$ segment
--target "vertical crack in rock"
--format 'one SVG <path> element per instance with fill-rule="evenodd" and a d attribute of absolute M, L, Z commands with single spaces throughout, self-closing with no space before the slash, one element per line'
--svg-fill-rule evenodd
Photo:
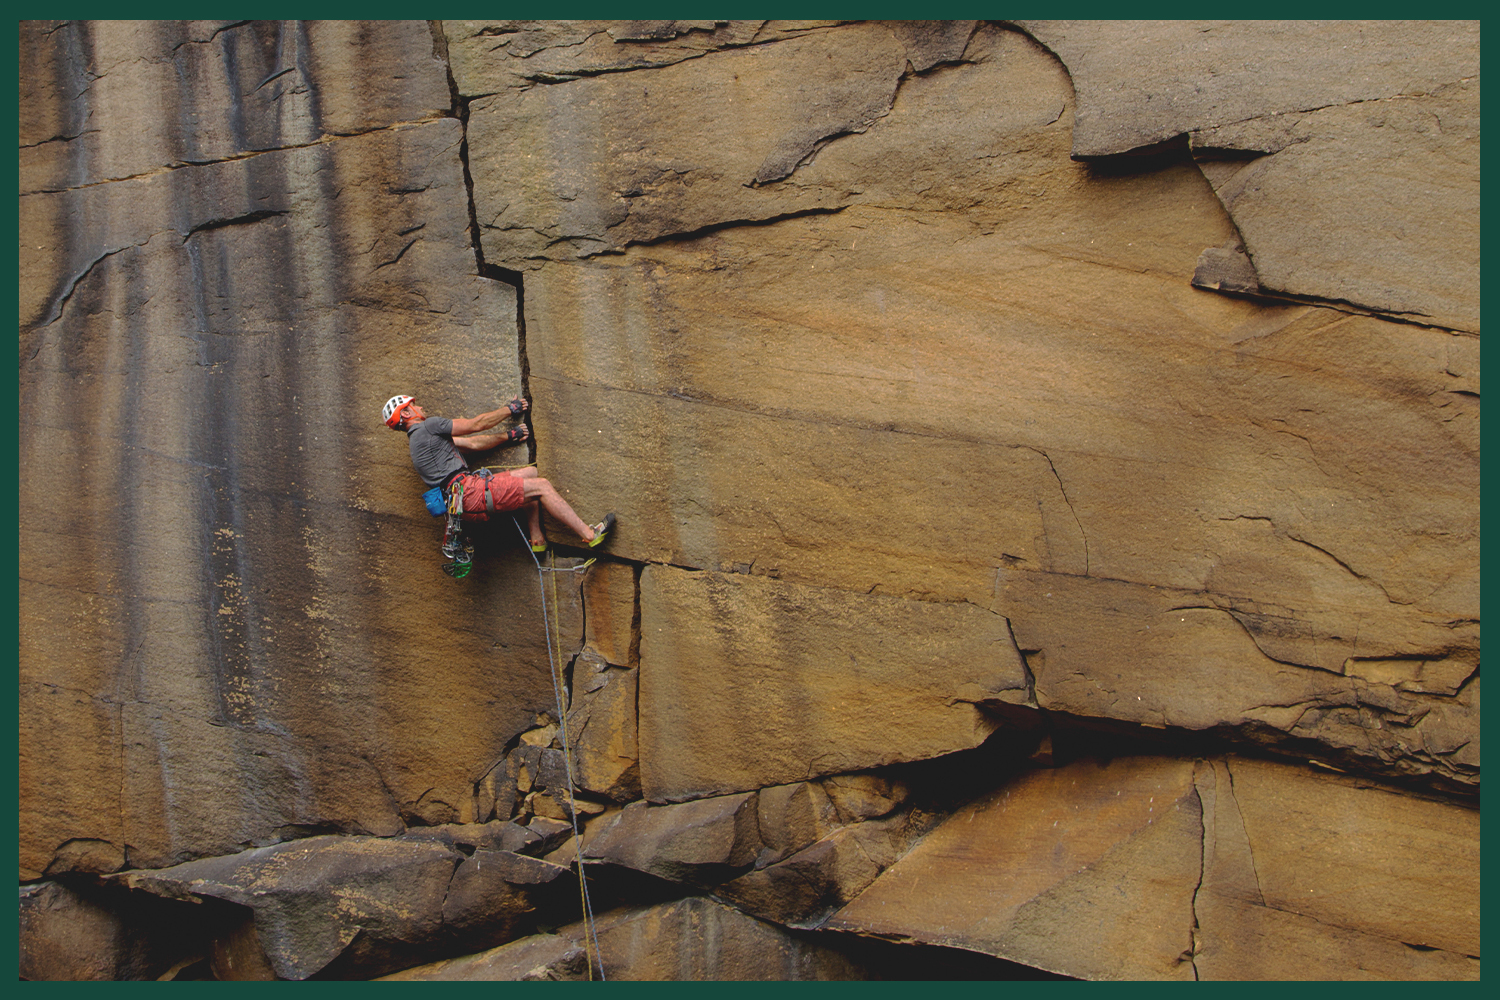
<path fill-rule="evenodd" d="M 434 38 L 434 54 L 444 62 L 455 116 L 461 122 L 460 160 L 467 201 L 469 235 L 475 255 L 477 275 L 510 285 L 514 289 L 516 302 L 515 322 L 522 397 L 530 403 L 533 399 L 530 387 L 530 369 L 526 338 L 524 283 L 521 272 L 488 264 L 485 259 L 469 152 L 469 123 L 470 99 L 460 94 L 448 55 L 446 40 L 439 21 L 429 22 Z M 528 464 L 534 464 L 538 456 L 532 409 L 528 408 L 521 421 L 529 431 L 526 443 Z"/>
<path fill-rule="evenodd" d="M 1208 862 L 1208 825 L 1207 806 L 1195 782 L 1191 795 L 1197 800 L 1200 825 L 1200 863 L 1198 880 L 1193 890 L 1191 904 L 1192 925 L 1190 933 L 1190 946 L 1185 955 L 1192 966 L 1195 982 L 1201 979 L 1196 959 L 1202 945 L 1198 901 L 1203 885 Z M 1215 809 L 1219 798 L 1215 794 Z"/>
<path fill-rule="evenodd" d="M 1026 650 L 1021 648 L 1015 635 L 1010 619 L 1002 616 L 1006 626 L 1006 630 L 1019 659 L 1026 687 L 1026 705 L 1031 708 L 1039 708 L 1036 694 L 1036 678 L 1031 666 L 1030 657 L 1040 654 L 1041 650 Z"/>

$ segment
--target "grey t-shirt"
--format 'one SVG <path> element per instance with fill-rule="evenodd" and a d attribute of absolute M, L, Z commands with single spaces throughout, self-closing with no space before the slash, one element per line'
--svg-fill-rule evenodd
<path fill-rule="evenodd" d="M 455 472 L 467 469 L 467 464 L 458 452 L 452 441 L 453 424 L 451 418 L 431 416 L 407 428 L 410 456 L 416 470 L 427 486 L 432 487 L 440 486 Z"/>

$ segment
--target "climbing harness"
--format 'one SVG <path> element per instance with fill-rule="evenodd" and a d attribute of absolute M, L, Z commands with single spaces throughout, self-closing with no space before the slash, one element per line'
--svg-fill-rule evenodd
<path fill-rule="evenodd" d="M 442 487 L 433 487 L 422 494 L 424 505 L 433 516 L 446 516 L 442 553 L 450 562 L 443 565 L 443 571 L 455 579 L 463 579 L 472 570 L 473 542 L 464 535 L 462 522 L 463 508 L 463 475 L 474 475 L 486 481 L 493 477 L 495 470 L 489 466 L 455 475 L 448 486 L 448 494 L 445 501 Z M 495 513 L 495 508 L 492 494 L 486 485 L 484 492 L 486 514 Z M 501 472 L 529 466 L 499 466 Z M 583 567 L 568 571 L 580 571 L 593 563 L 592 559 Z"/>
<path fill-rule="evenodd" d="M 557 653 L 561 647 L 560 634 L 554 644 L 553 628 L 560 628 L 555 612 L 557 603 L 556 576 L 559 572 L 583 573 L 597 561 L 591 558 L 579 566 L 559 569 L 552 553 L 548 553 L 549 566 L 545 567 L 527 545 L 537 569 L 541 595 L 549 662 L 568 786 L 568 812 L 572 827 L 585 927 L 585 950 L 592 941 L 593 955 L 588 961 L 589 979 L 593 980 L 594 964 L 597 960 L 600 981 L 606 981 L 594 917 L 589 896 L 582 854 L 582 840 L 578 824 L 571 750 L 567 730 L 566 715 L 562 702 L 561 667 Z M 552 583 L 551 603 L 553 611 L 549 612 L 547 588 L 544 581 L 550 576 Z M 525 543 L 530 541 L 518 520 L 516 526 Z"/>

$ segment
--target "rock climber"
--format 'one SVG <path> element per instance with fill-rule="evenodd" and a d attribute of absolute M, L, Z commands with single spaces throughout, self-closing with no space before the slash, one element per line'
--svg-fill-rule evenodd
<path fill-rule="evenodd" d="M 523 424 L 501 432 L 491 432 L 506 419 L 521 417 L 530 407 L 526 400 L 516 397 L 500 408 L 472 418 L 453 419 L 427 415 L 410 395 L 395 395 L 383 407 L 384 423 L 392 429 L 406 431 L 412 463 L 426 486 L 440 488 L 446 498 L 455 482 L 463 483 L 463 520 L 485 521 L 492 512 L 506 512 L 526 508 L 529 541 L 534 552 L 546 551 L 546 539 L 541 530 L 539 510 L 543 508 L 591 547 L 600 546 L 614 526 L 616 516 L 612 513 L 595 525 L 586 524 L 546 478 L 541 478 L 534 466 L 484 476 L 470 471 L 464 455 L 526 440 L 529 432 Z"/>

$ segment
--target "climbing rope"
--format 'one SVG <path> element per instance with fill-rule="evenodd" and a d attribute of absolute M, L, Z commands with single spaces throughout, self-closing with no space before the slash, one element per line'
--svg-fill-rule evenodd
<path fill-rule="evenodd" d="M 600 981 L 606 981 L 588 889 L 582 854 L 582 841 L 578 823 L 571 749 L 567 732 L 566 715 L 562 702 L 561 667 L 558 654 L 561 648 L 560 631 L 554 644 L 554 628 L 560 628 L 557 613 L 556 576 L 558 572 L 583 572 L 596 561 L 592 558 L 581 566 L 558 570 L 552 551 L 548 551 L 549 566 L 543 567 L 535 552 L 530 549 L 530 540 L 519 521 L 514 520 L 537 569 L 548 651 L 549 667 L 557 710 L 568 788 L 568 809 L 574 840 L 581 898 L 585 927 L 585 946 L 589 980 L 593 980 L 594 960 L 598 962 Z M 552 613 L 548 608 L 548 595 L 545 581 L 549 575 L 552 581 Z M 593 949 L 592 959 L 587 953 L 591 941 Z"/>

